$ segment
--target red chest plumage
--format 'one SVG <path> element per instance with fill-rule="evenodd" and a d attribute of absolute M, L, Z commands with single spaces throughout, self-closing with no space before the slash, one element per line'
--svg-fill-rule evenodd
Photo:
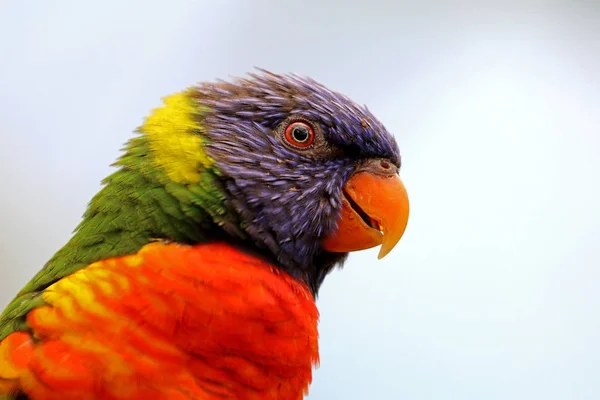
<path fill-rule="evenodd" d="M 137 254 L 95 263 L 46 289 L 44 296 L 49 306 L 36 309 L 29 314 L 28 322 L 39 341 L 31 341 L 28 335 L 18 334 L 0 345 L 0 362 L 11 363 L 17 373 L 0 385 L 0 390 L 23 388 L 33 399 L 281 399 L 301 399 L 312 378 L 312 368 L 318 361 L 317 309 L 312 295 L 307 287 L 264 262 L 224 244 L 185 246 L 174 244 L 153 243 L 145 247 Z M 21 349 L 19 360 L 12 360 L 9 346 Z"/>

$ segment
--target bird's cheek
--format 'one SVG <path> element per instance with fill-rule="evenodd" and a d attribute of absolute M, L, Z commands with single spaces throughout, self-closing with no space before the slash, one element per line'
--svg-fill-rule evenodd
<path fill-rule="evenodd" d="M 341 214 L 338 221 L 338 227 L 324 238 L 322 244 L 324 250 L 332 252 L 348 252 L 362 250 L 382 245 L 379 255 L 379 259 L 388 254 L 395 246 L 403 235 L 407 225 L 409 212 L 409 205 L 407 193 L 402 181 L 397 174 L 380 174 L 369 171 L 361 171 L 354 174 L 348 181 L 344 187 Z"/>

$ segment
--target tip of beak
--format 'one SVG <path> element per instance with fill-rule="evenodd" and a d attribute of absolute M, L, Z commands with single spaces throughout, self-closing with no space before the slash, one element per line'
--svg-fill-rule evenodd
<path fill-rule="evenodd" d="M 382 245 L 378 254 L 378 259 L 381 259 L 388 255 L 396 245 L 399 241 L 402 236 L 402 234 L 398 235 L 391 235 L 389 232 L 386 236 L 385 232 Z"/>
<path fill-rule="evenodd" d="M 377 257 L 379 261 L 380 260 L 382 259 L 392 250 L 390 249 L 384 249 L 382 245 Z"/>

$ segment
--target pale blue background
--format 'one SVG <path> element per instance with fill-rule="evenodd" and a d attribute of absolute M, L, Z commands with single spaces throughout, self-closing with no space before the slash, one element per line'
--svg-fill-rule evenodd
<path fill-rule="evenodd" d="M 335 271 L 325 283 L 319 302 L 321 313 L 321 367 L 317 370 L 309 399 L 600 399 L 599 293 L 600 179 L 600 4 L 597 0 L 530 2 L 404 2 L 130 1 L 2 0 L 0 10 L 0 248 L 1 257 L 0 305 L 6 304 L 18 290 L 68 238 L 121 146 L 161 97 L 198 81 L 243 74 L 254 66 L 309 75 L 367 105 L 398 138 L 404 158 L 403 176 L 412 200 L 412 215 L 405 238 L 389 257 L 378 263 L 375 250 L 353 255 L 344 271 Z"/>

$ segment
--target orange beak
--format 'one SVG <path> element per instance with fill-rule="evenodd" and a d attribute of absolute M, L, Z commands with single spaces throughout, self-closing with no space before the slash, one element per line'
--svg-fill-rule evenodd
<path fill-rule="evenodd" d="M 371 162 L 379 168 L 366 168 L 355 173 L 346 183 L 343 190 L 342 209 L 337 229 L 325 237 L 322 243 L 324 250 L 331 252 L 348 252 L 366 249 L 382 245 L 378 257 L 380 259 L 387 255 L 395 246 L 403 235 L 407 225 L 409 213 L 409 203 L 407 193 L 403 183 L 395 169 L 389 172 L 390 164 L 384 161 Z M 381 171 L 380 164 L 389 170 L 385 172 Z"/>

